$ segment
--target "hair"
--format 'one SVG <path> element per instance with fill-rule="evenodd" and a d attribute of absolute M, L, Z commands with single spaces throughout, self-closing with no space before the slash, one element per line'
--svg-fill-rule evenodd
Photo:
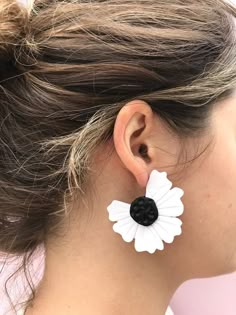
<path fill-rule="evenodd" d="M 35 0 L 30 10 L 14 0 L 1 0 L 0 5 L 0 186 L 0 250 L 8 254 L 24 255 L 23 267 L 26 268 L 27 260 L 39 245 L 56 232 L 74 195 L 81 201 L 89 184 L 90 175 L 92 171 L 90 167 L 95 149 L 112 138 L 114 124 L 119 110 L 128 102 L 135 99 L 146 101 L 154 111 L 174 133 L 182 138 L 195 136 L 207 130 L 213 105 L 231 96 L 236 86 L 236 30 L 235 26 L 236 8 L 223 0 L 139 0 L 93 0 Z"/>

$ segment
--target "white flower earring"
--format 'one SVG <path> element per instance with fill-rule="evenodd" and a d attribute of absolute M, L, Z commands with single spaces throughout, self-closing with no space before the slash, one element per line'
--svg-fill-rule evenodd
<path fill-rule="evenodd" d="M 181 188 L 175 187 L 171 189 L 172 183 L 167 177 L 167 173 L 154 170 L 150 174 L 146 189 L 145 196 L 141 196 L 135 199 L 131 204 L 121 201 L 113 200 L 107 208 L 110 221 L 117 221 L 113 226 L 113 230 L 121 235 L 124 241 L 129 242 L 135 239 L 134 247 L 137 252 L 146 251 L 150 253 L 154 253 L 156 249 L 161 250 L 165 249 L 164 248 L 163 240 L 167 243 L 172 243 L 175 235 L 180 235 L 182 232 L 181 226 L 183 222 L 175 216 L 180 216 L 184 210 L 184 206 L 181 200 L 184 192 Z"/>

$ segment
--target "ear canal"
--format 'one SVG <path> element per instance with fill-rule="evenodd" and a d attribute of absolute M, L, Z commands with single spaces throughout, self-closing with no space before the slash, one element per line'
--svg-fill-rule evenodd
<path fill-rule="evenodd" d="M 148 156 L 148 149 L 146 145 L 145 144 L 141 144 L 139 148 L 139 152 L 142 157 L 149 160 L 150 158 Z"/>

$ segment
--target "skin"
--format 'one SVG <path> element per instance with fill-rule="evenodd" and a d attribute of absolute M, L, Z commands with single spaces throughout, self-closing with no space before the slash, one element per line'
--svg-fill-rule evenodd
<path fill-rule="evenodd" d="M 72 205 L 70 214 L 65 219 L 65 231 L 60 238 L 49 239 L 46 244 L 46 264 L 44 277 L 39 287 L 32 307 L 28 308 L 26 314 L 63 315 L 119 315 L 163 315 L 175 291 L 184 281 L 195 278 L 217 276 L 235 271 L 236 265 L 236 196 L 235 192 L 236 176 L 236 97 L 234 96 L 214 106 L 207 132 L 200 136 L 185 140 L 185 149 L 189 161 L 196 156 L 196 148 L 203 151 L 207 144 L 212 143 L 203 154 L 183 168 L 178 158 L 182 149 L 183 142 L 167 128 L 161 119 L 153 112 L 148 104 L 140 100 L 135 100 L 126 104 L 117 115 L 112 142 L 98 148 L 93 165 L 93 188 L 88 196 L 87 207 L 76 202 Z M 108 220 L 107 206 L 115 199 L 130 203 L 138 196 L 144 195 L 149 175 L 153 169 L 166 172 L 173 185 L 183 189 L 184 213 L 179 217 L 183 222 L 181 235 L 175 237 L 172 244 L 164 243 L 165 247 L 163 251 L 157 250 L 153 255 L 146 252 L 135 252 L 134 242 L 127 243 L 111 229 L 114 223 Z M 147 155 L 139 153 L 140 145 L 146 145 Z M 107 153 L 114 146 L 113 154 L 107 159 Z"/>

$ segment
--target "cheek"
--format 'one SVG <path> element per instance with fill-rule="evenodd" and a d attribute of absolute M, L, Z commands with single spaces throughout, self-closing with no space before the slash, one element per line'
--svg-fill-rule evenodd
<path fill-rule="evenodd" d="M 185 192 L 183 199 L 185 206 L 185 210 L 182 216 L 184 242 L 192 256 L 194 256 L 198 264 L 198 268 L 202 267 L 213 276 L 219 274 L 236 270 L 236 168 L 236 144 L 228 139 L 228 141 L 220 141 L 216 142 L 213 150 L 204 160 L 199 161 L 194 165 L 189 167 L 187 177 L 185 176 L 188 180 L 182 186 Z"/>

